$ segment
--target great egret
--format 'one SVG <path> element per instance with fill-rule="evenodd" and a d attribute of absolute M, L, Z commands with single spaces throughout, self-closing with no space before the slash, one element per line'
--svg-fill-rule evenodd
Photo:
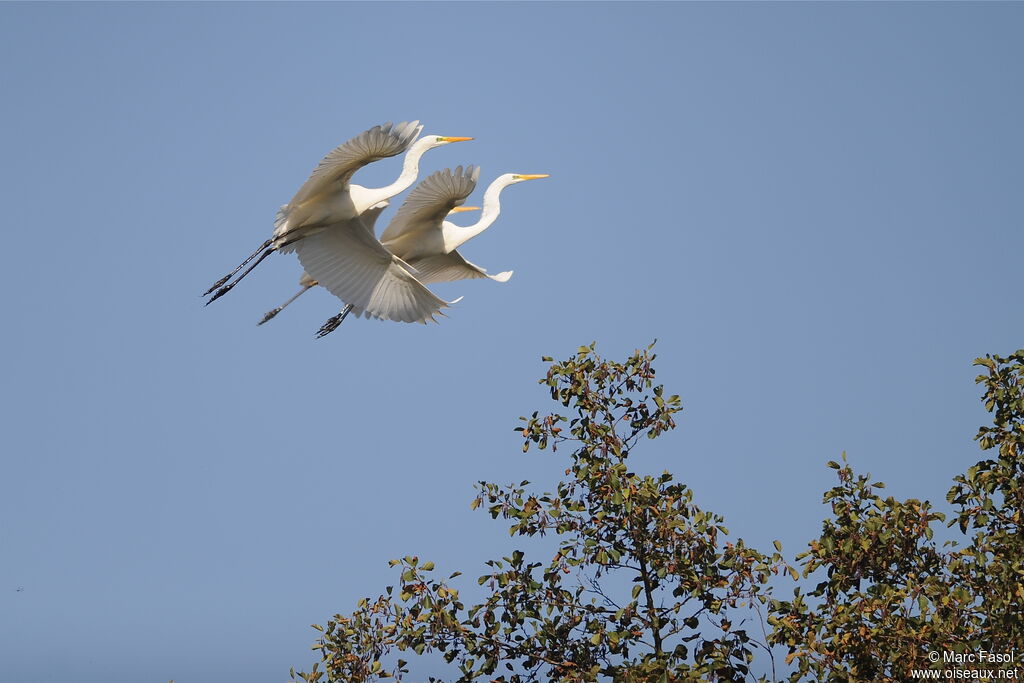
<path fill-rule="evenodd" d="M 505 187 L 528 180 L 546 178 L 549 174 L 503 174 L 490 184 L 484 194 L 482 215 L 479 221 L 471 226 L 461 227 L 442 219 L 473 193 L 480 169 L 458 167 L 454 173 L 447 169 L 430 175 L 412 191 L 381 236 L 381 245 L 400 259 L 411 269 L 420 283 L 427 284 L 470 278 L 489 278 L 503 283 L 512 276 L 512 270 L 489 276 L 484 269 L 468 261 L 458 253 L 457 248 L 492 225 L 500 214 L 500 194 Z M 387 317 L 340 295 L 347 304 L 339 314 L 327 320 L 316 335 L 322 337 L 336 329 L 351 311 L 370 317 Z"/>
<path fill-rule="evenodd" d="M 234 270 L 205 291 L 204 296 L 216 291 L 206 305 L 226 294 L 273 251 L 290 252 L 298 242 L 331 226 L 357 219 L 365 211 L 407 189 L 418 175 L 420 158 L 428 150 L 439 146 L 473 138 L 431 135 L 425 136 L 413 144 L 422 129 L 417 120 L 393 125 L 389 123 L 372 128 L 344 143 L 326 155 L 289 203 L 281 207 L 277 215 L 273 235 Z M 383 188 L 367 188 L 349 183 L 354 173 L 371 162 L 397 155 L 406 151 L 402 172 L 395 182 Z M 256 261 L 230 284 L 224 284 L 257 256 Z"/>
<path fill-rule="evenodd" d="M 467 261 L 458 253 L 457 248 L 490 227 L 500 215 L 500 194 L 507 187 L 527 180 L 547 178 L 550 174 L 504 174 L 492 182 L 485 191 L 480 219 L 473 225 L 460 227 L 431 213 L 429 208 L 447 201 L 447 194 L 452 192 L 453 182 L 441 171 L 430 176 L 414 189 L 382 234 L 381 243 L 416 269 L 417 279 L 426 284 L 485 277 L 505 283 L 511 276 L 512 270 L 489 276 L 486 270 Z M 473 171 L 471 193 L 479 174 L 478 168 Z M 459 198 L 460 204 L 469 193 Z"/>
<path fill-rule="evenodd" d="M 267 312 L 257 325 L 261 325 L 272 319 L 300 296 L 319 284 L 311 278 L 308 273 L 303 272 L 299 280 L 300 290 L 294 295 L 281 305 Z M 364 224 L 372 231 L 378 216 L 389 203 L 385 201 L 369 209 L 360 216 Z M 448 215 L 450 216 L 460 212 L 479 210 L 480 207 L 459 206 L 452 209 Z"/>
<path fill-rule="evenodd" d="M 334 224 L 328 229 L 311 234 L 296 243 L 295 251 L 308 274 L 337 297 L 370 316 L 401 322 L 426 322 L 451 303 L 438 298 L 415 277 L 415 269 L 380 243 L 362 220 L 358 218 Z M 464 175 L 461 165 L 454 174 L 449 170 L 433 174 L 430 179 L 446 178 L 446 190 L 442 201 L 436 201 L 428 209 L 439 224 L 450 210 L 461 204 L 475 186 L 477 171 L 470 166 Z M 417 204 L 422 193 L 413 192 L 403 205 Z"/>

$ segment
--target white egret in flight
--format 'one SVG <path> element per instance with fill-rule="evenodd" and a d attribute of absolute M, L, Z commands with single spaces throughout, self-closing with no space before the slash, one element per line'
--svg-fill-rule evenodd
<path fill-rule="evenodd" d="M 271 253 L 278 251 L 285 253 L 293 251 L 296 243 L 333 225 L 356 219 L 367 210 L 407 189 L 418 175 L 420 159 L 425 152 L 435 147 L 472 138 L 431 135 L 425 136 L 413 144 L 422 129 L 417 120 L 393 125 L 389 123 L 372 128 L 344 143 L 326 155 L 289 203 L 278 211 L 273 235 L 234 270 L 207 290 L 204 296 L 216 291 L 208 301 L 207 305 L 229 291 Z M 402 171 L 396 182 L 381 188 L 367 188 L 349 183 L 356 171 L 374 161 L 398 155 L 407 150 Z M 257 256 L 257 260 L 230 284 L 224 284 Z"/>
<path fill-rule="evenodd" d="M 299 280 L 300 290 L 281 305 L 267 312 L 257 325 L 262 325 L 275 317 L 300 296 L 310 289 L 319 284 L 304 271 Z M 389 203 L 385 201 L 369 209 L 360 217 L 366 226 L 373 232 L 377 217 Z M 448 215 L 451 216 L 457 213 L 476 210 L 481 207 L 457 206 L 450 211 Z"/>
<path fill-rule="evenodd" d="M 334 224 L 328 229 L 311 234 L 297 243 L 295 249 L 300 261 L 311 278 L 348 304 L 371 316 L 401 322 L 426 322 L 451 303 L 438 298 L 415 277 L 415 269 L 380 243 L 363 220 L 355 219 Z M 439 223 L 453 207 L 461 204 L 476 184 L 471 172 L 463 176 L 461 165 L 454 176 L 450 170 L 435 174 L 431 178 L 446 174 L 450 184 L 457 183 L 455 189 L 448 188 L 447 201 L 430 207 Z M 415 201 L 416 190 L 405 202 Z"/>
<path fill-rule="evenodd" d="M 550 174 L 503 174 L 490 184 L 484 194 L 481 217 L 474 225 L 461 227 L 436 216 L 429 208 L 448 201 L 455 192 L 460 166 L 451 180 L 443 171 L 431 175 L 412 191 L 380 238 L 383 245 L 415 268 L 418 279 L 425 284 L 472 278 L 488 278 L 504 282 L 512 276 L 512 270 L 489 276 L 484 269 L 465 260 L 457 250 L 460 246 L 490 227 L 500 215 L 500 194 L 507 187 L 527 180 L 547 178 Z M 460 205 L 475 187 L 480 170 L 468 166 L 462 178 L 472 173 L 472 186 L 467 194 L 458 198 Z"/>
<path fill-rule="evenodd" d="M 546 178 L 549 174 L 504 174 L 491 183 L 484 195 L 482 215 L 479 221 L 471 226 L 461 227 L 442 219 L 458 207 L 474 191 L 480 168 L 459 167 L 453 172 L 447 169 L 433 174 L 420 183 L 409 195 L 381 236 L 380 244 L 402 261 L 422 285 L 471 278 L 489 278 L 503 283 L 511 277 L 512 270 L 488 276 L 486 270 L 468 261 L 456 249 L 492 225 L 500 214 L 500 194 L 505 187 L 528 180 Z M 320 338 L 336 329 L 351 311 L 370 317 L 394 318 L 339 295 L 347 304 L 342 312 L 326 321 L 317 334 Z M 423 318 L 414 322 L 427 322 Z"/>

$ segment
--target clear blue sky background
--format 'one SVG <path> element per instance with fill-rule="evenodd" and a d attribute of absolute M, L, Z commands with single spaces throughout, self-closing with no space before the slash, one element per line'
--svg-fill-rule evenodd
<path fill-rule="evenodd" d="M 386 560 L 413 552 L 474 577 L 511 546 L 503 525 L 468 509 L 474 480 L 533 480 L 550 488 L 565 463 L 546 454 L 521 455 L 516 418 L 550 405 L 540 386 L 541 354 L 563 357 L 592 340 L 615 359 L 657 337 L 661 380 L 686 403 L 679 430 L 635 453 L 638 470 L 670 469 L 695 489 L 698 503 L 724 514 L 733 534 L 765 547 L 778 538 L 793 555 L 820 529 L 822 492 L 834 482 L 824 463 L 846 449 L 854 465 L 888 482 L 893 495 L 943 501 L 951 477 L 980 458 L 971 436 L 986 421 L 970 360 L 987 352 L 1008 353 L 1024 344 L 1021 310 L 1024 4 L 6 4 L 0 5 L 0 86 L 3 92 L 0 177 L 7 247 L 3 261 L 3 462 L 0 480 L 0 677 L 13 682 L 278 682 L 315 659 L 310 628 L 391 581 Z M 274 214 L 329 149 L 374 124 L 418 118 L 430 133 L 478 138 L 427 153 L 423 171 L 479 163 L 485 183 L 502 172 L 551 173 L 552 178 L 510 188 L 500 222 L 462 251 L 490 270 L 516 269 L 510 283 L 462 282 L 441 288 L 444 296 L 466 295 L 441 324 L 424 327 L 353 319 L 324 341 L 312 334 L 339 304 L 323 290 L 307 295 L 271 325 L 255 327 L 260 315 L 298 289 L 295 257 L 273 256 L 227 297 L 204 309 L 198 294 L 270 234 Z M 357 176 L 366 186 L 389 183 L 400 164 L 389 159 Z"/>

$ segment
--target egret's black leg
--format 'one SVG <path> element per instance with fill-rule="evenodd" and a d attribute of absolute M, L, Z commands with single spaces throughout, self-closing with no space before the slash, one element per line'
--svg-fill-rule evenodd
<path fill-rule="evenodd" d="M 257 260 L 231 283 L 218 289 L 211 298 L 204 305 L 208 305 L 222 296 L 229 291 L 268 256 L 276 250 L 274 247 L 267 247 Z"/>
<path fill-rule="evenodd" d="M 259 326 L 272 319 L 286 307 L 296 300 L 301 295 L 316 285 L 306 285 L 301 290 L 280 306 L 266 313 L 262 320 L 258 324 Z"/>
<path fill-rule="evenodd" d="M 327 320 L 322 326 L 316 335 L 317 338 L 321 338 L 332 332 L 339 327 L 345 318 L 353 309 L 353 305 L 350 304 L 345 306 L 341 313 Z"/>
<path fill-rule="evenodd" d="M 208 295 L 215 290 L 223 285 L 232 277 L 254 258 L 271 245 L 272 240 L 267 240 L 255 251 L 230 273 L 219 280 L 210 287 L 202 296 Z"/>

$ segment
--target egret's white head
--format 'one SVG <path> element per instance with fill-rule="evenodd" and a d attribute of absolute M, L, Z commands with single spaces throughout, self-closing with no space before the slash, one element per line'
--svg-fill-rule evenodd
<path fill-rule="evenodd" d="M 430 149 L 452 143 L 456 142 L 473 140 L 473 137 L 459 137 L 432 135 L 426 135 L 419 139 L 416 144 L 420 145 L 426 149 Z"/>
<path fill-rule="evenodd" d="M 547 178 L 550 174 L 515 174 L 509 173 L 502 176 L 498 179 L 503 181 L 501 184 L 505 186 L 529 180 Z"/>

